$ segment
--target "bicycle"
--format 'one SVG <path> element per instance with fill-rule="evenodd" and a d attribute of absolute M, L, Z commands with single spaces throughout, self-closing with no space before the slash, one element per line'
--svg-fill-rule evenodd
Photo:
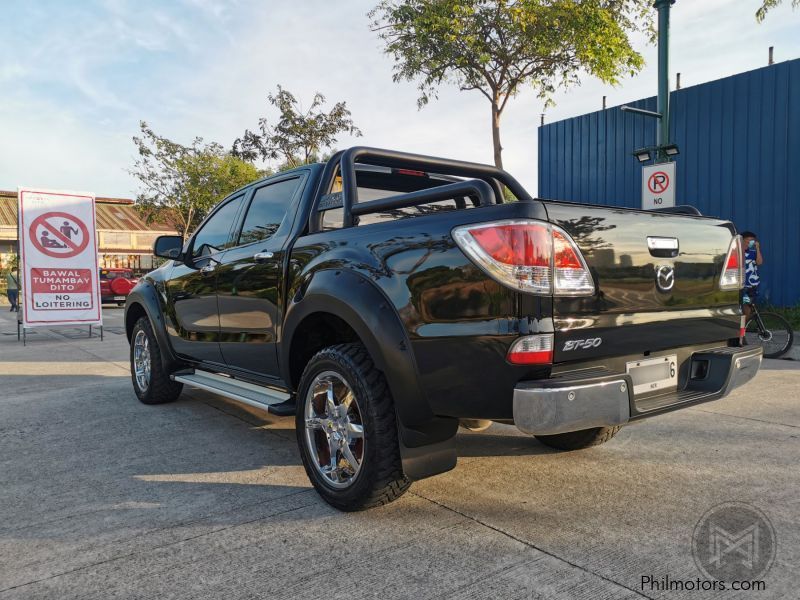
<path fill-rule="evenodd" d="M 788 352 L 793 343 L 793 329 L 786 319 L 780 315 L 772 312 L 760 312 L 754 302 L 750 301 L 746 303 L 751 307 L 752 313 L 745 327 L 745 343 L 749 345 L 761 345 L 763 349 L 763 357 L 768 358 L 778 358 Z"/>

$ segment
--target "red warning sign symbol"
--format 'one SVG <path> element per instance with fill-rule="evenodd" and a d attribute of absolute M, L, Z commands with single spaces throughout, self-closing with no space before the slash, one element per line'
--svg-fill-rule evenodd
<path fill-rule="evenodd" d="M 46 255 L 57 258 L 71 258 L 81 253 L 87 246 L 90 238 L 88 229 L 82 221 L 74 216 L 63 212 L 47 212 L 34 219 L 29 229 L 30 240 L 37 249 Z"/>
<path fill-rule="evenodd" d="M 650 192 L 654 194 L 663 194 L 668 188 L 670 183 L 669 176 L 665 171 L 657 171 L 652 173 L 648 179 L 647 185 Z"/>

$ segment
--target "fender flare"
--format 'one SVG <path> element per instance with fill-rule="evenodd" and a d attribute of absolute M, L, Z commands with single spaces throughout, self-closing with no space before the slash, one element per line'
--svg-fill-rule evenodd
<path fill-rule="evenodd" d="M 316 313 L 330 313 L 343 320 L 353 329 L 365 346 L 377 368 L 384 373 L 393 397 L 397 419 L 400 447 L 404 471 L 410 479 L 420 479 L 452 469 L 456 463 L 454 437 L 458 427 L 458 419 L 434 416 L 419 380 L 416 365 L 405 328 L 391 302 L 375 284 L 363 275 L 347 270 L 326 269 L 313 272 L 300 286 L 288 302 L 280 346 L 280 363 L 284 381 L 291 382 L 290 365 L 291 347 L 295 332 L 306 317 Z"/>
<path fill-rule="evenodd" d="M 147 316 L 157 340 L 163 365 L 166 370 L 173 371 L 179 363 L 170 344 L 166 331 L 166 324 L 157 291 L 151 281 L 141 279 L 127 296 L 125 307 L 125 330 L 129 343 L 134 322 L 129 324 L 128 314 L 133 305 L 140 305 Z"/>

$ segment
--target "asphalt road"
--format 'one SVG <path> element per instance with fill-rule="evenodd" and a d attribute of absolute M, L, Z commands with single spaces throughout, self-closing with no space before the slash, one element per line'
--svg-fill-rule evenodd
<path fill-rule="evenodd" d="M 509 426 L 494 425 L 487 432 L 458 434 L 459 464 L 455 471 L 414 484 L 409 493 L 388 507 L 355 514 L 342 514 L 325 505 L 307 483 L 295 445 L 292 419 L 260 415 L 205 392 L 189 391 L 175 404 L 149 408 L 139 403 L 132 392 L 120 309 L 106 309 L 105 341 L 87 337 L 86 330 L 40 330 L 30 335 L 25 349 L 17 340 L 11 314 L 0 314 L 0 600 L 15 598 L 485 598 L 800 598 L 800 374 L 797 363 L 769 360 L 755 380 L 726 399 L 626 427 L 612 442 L 598 448 L 570 453 L 553 452 Z M 744 502 L 764 512 L 774 528 L 778 548 L 763 591 L 682 593 L 642 587 L 642 576 L 692 581 L 701 576 L 692 557 L 692 535 L 699 518 L 716 504 L 731 501 Z"/>

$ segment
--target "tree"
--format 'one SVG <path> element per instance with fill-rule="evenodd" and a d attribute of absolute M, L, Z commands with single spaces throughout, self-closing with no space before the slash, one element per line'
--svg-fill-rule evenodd
<path fill-rule="evenodd" d="M 133 169 L 129 171 L 140 183 L 141 189 L 137 196 L 137 207 L 148 223 L 159 221 L 167 223 L 185 237 L 194 230 L 208 211 L 220 200 L 231 192 L 263 175 L 252 163 L 230 155 L 218 143 L 205 143 L 201 137 L 196 137 L 188 147 L 156 134 L 143 120 L 140 124 L 141 136 L 132 137 L 139 153 Z"/>
<path fill-rule="evenodd" d="M 760 23 L 764 20 L 768 11 L 774 8 L 783 3 L 783 0 L 763 0 L 762 6 L 756 11 L 756 20 Z M 800 0 L 791 0 L 792 9 L 800 7 Z"/>
<path fill-rule="evenodd" d="M 336 102 L 328 113 L 321 109 L 325 102 L 325 97 L 317 91 L 308 110 L 303 111 L 296 97 L 279 85 L 275 94 L 269 94 L 268 102 L 279 110 L 281 116 L 275 125 L 270 125 L 268 118 L 260 118 L 258 125 L 260 134 L 246 129 L 242 137 L 235 140 L 231 153 L 235 156 L 247 160 L 280 161 L 280 170 L 318 161 L 321 155 L 332 147 L 340 133 L 347 133 L 353 136 L 361 136 L 360 130 L 355 126 L 345 102 Z"/>
<path fill-rule="evenodd" d="M 384 51 L 395 59 L 393 81 L 418 81 L 420 109 L 436 94 L 436 88 L 445 82 L 455 84 L 463 91 L 477 90 L 491 102 L 491 127 L 495 166 L 502 168 L 502 147 L 500 139 L 500 121 L 508 101 L 529 84 L 549 103 L 555 88 L 579 83 L 579 72 L 585 71 L 608 83 L 616 84 L 624 74 L 634 74 L 644 65 L 643 57 L 632 48 L 629 35 L 637 31 L 648 31 L 652 37 L 652 9 L 648 0 L 383 0 L 369 14 L 373 28 L 385 44 Z"/>

